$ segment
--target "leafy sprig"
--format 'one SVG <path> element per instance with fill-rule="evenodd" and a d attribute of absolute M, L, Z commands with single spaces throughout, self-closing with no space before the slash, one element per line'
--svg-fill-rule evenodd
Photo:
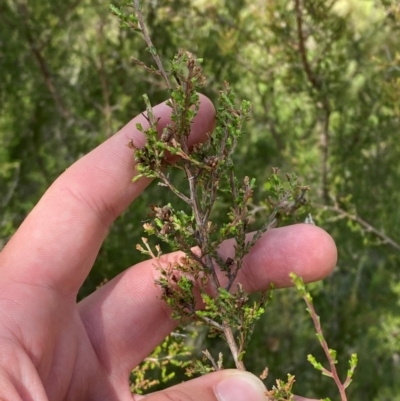
<path fill-rule="evenodd" d="M 339 376 L 335 365 L 338 363 L 337 356 L 337 351 L 329 347 L 323 333 L 321 325 L 320 319 L 315 310 L 313 303 L 313 299 L 310 293 L 306 289 L 305 285 L 302 279 L 292 272 L 290 275 L 294 284 L 306 303 L 307 307 L 306 309 L 310 315 L 314 324 L 316 331 L 316 335 L 321 346 L 322 347 L 328 361 L 329 368 L 325 368 L 313 355 L 309 354 L 307 358 L 314 368 L 321 371 L 322 375 L 329 377 L 333 379 L 340 393 L 341 401 L 347 401 L 346 389 L 350 385 L 358 361 L 357 354 L 353 353 L 350 358 L 349 363 L 349 367 L 346 378 L 343 382 Z"/>
<path fill-rule="evenodd" d="M 160 133 L 158 121 L 148 97 L 144 94 L 146 127 L 138 123 L 137 128 L 146 138 L 145 144 L 138 149 L 132 141 L 127 145 L 133 149 L 136 166 L 135 181 L 143 177 L 155 178 L 185 203 L 189 212 L 177 209 L 170 203 L 166 205 L 152 205 L 152 218 L 143 225 L 146 234 L 156 236 L 174 250 L 183 252 L 183 256 L 175 263 L 165 263 L 159 244 L 153 252 L 146 237 L 142 239 L 144 246 L 138 244 L 137 249 L 153 258 L 160 275 L 155 283 L 160 287 L 161 297 L 171 309 L 173 317 L 180 321 L 195 321 L 207 324 L 211 336 L 219 336 L 227 343 L 237 369 L 245 370 L 243 359 L 256 322 L 262 315 L 270 297 L 265 292 L 258 301 L 252 302 L 237 279 L 245 257 L 265 232 L 276 225 L 278 219 L 291 215 L 305 203 L 305 195 L 309 188 L 299 184 L 296 176 L 286 174 L 286 181 L 281 180 L 277 168 L 265 184 L 270 195 L 266 206 L 270 212 L 263 226 L 253 235 L 248 234 L 249 222 L 253 212 L 251 206 L 255 180 L 248 177 L 241 179 L 237 177 L 232 156 L 243 133 L 244 123 L 250 118 L 251 102 L 244 100 L 238 104 L 233 92 L 226 82 L 220 93 L 216 117 L 216 127 L 204 143 L 192 143 L 190 138 L 191 128 L 200 107 L 199 93 L 205 82 L 201 67 L 201 60 L 190 53 L 181 49 L 166 66 L 150 38 L 138 0 L 127 1 L 122 9 L 111 5 L 111 11 L 119 18 L 121 25 L 141 33 L 156 66 L 134 60 L 140 67 L 163 78 L 169 98 L 167 104 L 171 109 L 171 121 Z M 319 340 L 327 355 L 331 370 L 326 369 L 311 356 L 307 357 L 313 366 L 336 381 L 342 397 L 345 401 L 345 389 L 350 383 L 357 360 L 355 354 L 351 359 L 349 372 L 344 383 L 340 382 L 335 368 L 336 352 L 328 348 L 320 327 L 319 318 L 314 311 L 310 294 L 306 292 L 302 279 L 292 275 L 293 281 L 305 299 L 314 322 Z M 224 359 L 221 353 L 216 358 L 207 350 L 203 350 L 204 361 L 195 361 L 188 370 L 189 375 L 196 373 L 204 374 L 224 368 Z M 288 382 L 279 381 L 266 395 L 275 400 L 293 400 L 292 390 L 295 376 L 288 375 Z M 212 221 L 214 207 L 220 195 L 229 200 L 230 205 L 225 222 L 218 226 Z M 220 245 L 228 238 L 235 238 L 234 254 L 225 259 L 219 254 Z M 180 169 L 185 175 L 186 188 L 177 187 L 170 177 L 169 169 Z M 126 13 L 125 9 L 131 9 L 134 13 Z"/>
<path fill-rule="evenodd" d="M 146 136 L 146 145 L 137 149 L 131 141 L 129 145 L 134 151 L 137 172 L 134 181 L 143 177 L 156 178 L 189 206 L 190 213 L 174 209 L 171 204 L 152 207 L 153 219 L 143 225 L 147 234 L 156 236 L 175 250 L 183 251 L 185 255 L 179 262 L 165 266 L 162 261 L 159 248 L 156 256 L 149 248 L 147 241 L 137 249 L 156 258 L 161 277 L 157 281 L 162 293 L 162 297 L 172 310 L 173 317 L 180 320 L 195 319 L 205 322 L 214 332 L 218 331 L 228 344 L 237 368 L 244 370 L 243 356 L 255 322 L 264 310 L 266 296 L 256 303 L 250 303 L 248 296 L 240 285 L 234 283 L 243 264 L 243 259 L 261 235 L 271 227 L 276 211 L 256 235 L 252 238 L 248 236 L 249 203 L 252 197 L 255 181 L 245 177 L 243 181 L 236 177 L 232 157 L 243 131 L 243 125 L 250 115 L 251 105 L 249 101 L 243 101 L 238 105 L 232 91 L 227 83 L 221 91 L 216 116 L 216 127 L 204 143 L 191 144 L 190 137 L 191 128 L 200 106 L 199 92 L 205 81 L 201 68 L 201 61 L 187 51 L 179 50 L 173 60 L 165 67 L 149 36 L 139 2 L 136 0 L 132 3 L 126 2 L 125 8 L 111 7 L 111 11 L 119 18 L 122 26 L 131 28 L 142 33 L 156 66 L 141 65 L 148 71 L 155 71 L 164 78 L 169 97 L 167 103 L 171 108 L 171 121 L 159 135 L 158 122 L 149 100 L 145 94 L 147 128 L 136 126 Z M 212 211 L 219 196 L 229 197 L 231 205 L 225 223 L 217 228 L 212 220 Z M 236 238 L 235 254 L 223 261 L 218 251 L 221 244 L 228 237 Z M 172 181 L 167 171 L 171 168 L 182 170 L 186 177 L 187 189 L 178 188 Z M 133 7 L 134 13 L 126 14 L 124 9 Z M 210 361 L 215 368 L 212 357 L 207 353 Z M 200 303 L 206 307 L 199 312 Z M 169 163 L 173 156 L 175 164 Z"/>

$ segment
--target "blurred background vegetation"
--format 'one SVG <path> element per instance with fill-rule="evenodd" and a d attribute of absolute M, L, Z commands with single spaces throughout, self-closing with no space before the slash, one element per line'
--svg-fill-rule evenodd
<path fill-rule="evenodd" d="M 180 46 L 202 58 L 207 79 L 205 94 L 215 101 L 225 79 L 230 83 L 238 97 L 252 100 L 254 111 L 237 156 L 240 174 L 256 177 L 259 185 L 254 197 L 255 226 L 261 226 L 266 194 L 263 186 L 274 165 L 284 173 L 295 173 L 312 189 L 309 195 L 314 221 L 334 236 L 339 252 L 338 266 L 329 278 L 310 287 L 330 346 L 338 350 L 340 368 L 344 374 L 351 351 L 359 354 L 359 365 L 349 392 L 351 400 L 400 400 L 400 41 L 400 6 L 398 0 L 151 0 L 143 1 L 153 41 L 165 59 L 170 58 Z M 56 0 L 50 1 L 4 0 L 0 8 L 0 250 L 53 180 L 71 164 L 115 132 L 143 109 L 142 94 L 147 92 L 154 105 L 167 98 L 160 82 L 131 63 L 131 56 L 151 63 L 141 36 L 121 28 L 109 11 L 109 2 L 102 0 Z M 245 360 L 251 371 L 260 372 L 268 365 L 270 383 L 290 372 L 296 376 L 296 393 L 312 397 L 337 397 L 332 383 L 309 365 L 306 358 L 309 352 L 323 360 L 310 320 L 297 293 L 291 290 L 278 291 L 256 333 Z M 142 258 L 134 247 L 139 240 L 150 202 L 164 203 L 173 200 L 163 187 L 153 185 L 114 224 L 80 296 L 88 295 L 105 279 L 110 279 Z"/>

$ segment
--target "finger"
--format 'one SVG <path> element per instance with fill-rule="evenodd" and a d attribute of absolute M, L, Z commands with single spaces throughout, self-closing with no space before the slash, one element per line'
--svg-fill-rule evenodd
<path fill-rule="evenodd" d="M 293 286 L 289 274 L 293 272 L 302 277 L 305 282 L 310 282 L 320 280 L 327 276 L 332 270 L 336 264 L 337 258 L 336 246 L 331 236 L 320 228 L 309 224 L 298 224 L 266 232 L 261 240 L 257 242 L 251 250 L 251 253 L 244 258 L 243 266 L 236 281 L 242 283 L 246 291 L 253 292 L 269 289 L 271 283 L 278 288 Z M 235 244 L 233 239 L 225 241 L 219 252 L 223 260 L 232 257 L 232 251 Z M 223 275 L 222 284 L 227 280 Z"/>
<path fill-rule="evenodd" d="M 1 257 L 8 273 L 18 281 L 22 278 L 31 284 L 54 288 L 67 294 L 75 294 L 85 279 L 95 259 L 111 223 L 142 191 L 149 183 L 149 179 L 141 179 L 134 183 L 131 182 L 134 172 L 134 161 L 132 150 L 125 146 L 131 139 L 135 147 L 141 147 L 145 142 L 145 136 L 135 127 L 139 122 L 145 129 L 149 122 L 141 115 L 131 121 L 115 135 L 73 165 L 55 181 L 38 204 L 32 211 L 3 251 Z M 213 129 L 215 113 L 212 103 L 202 95 L 200 109 L 194 121 L 190 139 L 193 143 L 205 140 L 209 132 Z M 170 121 L 171 108 L 164 103 L 154 107 L 154 113 L 159 119 L 159 129 L 162 130 Z"/>
<path fill-rule="evenodd" d="M 224 370 L 213 373 L 191 380 L 156 393 L 150 394 L 141 399 L 144 401 L 241 401 L 245 400 L 250 401 L 268 401 L 265 394 L 266 389 L 261 381 L 255 376 L 247 372 L 242 372 L 234 370 Z"/>
<path fill-rule="evenodd" d="M 160 288 L 153 283 L 159 271 L 154 268 L 154 262 L 150 260 L 141 263 L 123 273 L 80 303 L 80 313 L 96 351 L 107 364 L 121 370 L 121 374 L 125 375 L 144 358 L 176 327 L 176 321 L 171 319 L 169 310 L 161 299 Z M 313 225 L 301 224 L 272 230 L 264 234 L 244 260 L 244 265 L 238 276 L 238 280 L 247 292 L 269 289 L 271 282 L 280 287 L 292 285 L 288 274 L 293 271 L 307 282 L 321 279 L 330 273 L 336 262 L 336 247 L 331 237 L 323 230 Z M 233 256 L 233 241 L 228 240 L 221 247 L 220 252 L 224 257 Z M 179 261 L 182 253 L 174 253 L 166 256 L 165 263 Z"/>

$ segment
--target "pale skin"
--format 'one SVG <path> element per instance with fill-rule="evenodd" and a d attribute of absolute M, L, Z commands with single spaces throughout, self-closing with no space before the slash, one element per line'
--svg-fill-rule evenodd
<path fill-rule="evenodd" d="M 135 396 L 131 394 L 128 381 L 129 374 L 176 325 L 166 307 L 159 298 L 159 288 L 153 284 L 157 273 L 150 260 L 129 268 L 80 303 L 76 303 L 77 293 L 90 271 L 111 224 L 140 194 L 150 182 L 146 178 L 133 183 L 134 165 L 132 150 L 125 146 L 131 139 L 136 147 L 144 144 L 144 136 L 135 128 L 138 121 L 146 127 L 146 119 L 141 115 L 131 121 L 115 135 L 74 164 L 57 179 L 34 208 L 0 254 L 0 401 L 56 401 L 60 400 L 83 401 L 131 401 Z M 278 288 L 291 285 L 288 274 L 293 271 L 307 282 L 319 280 L 328 275 L 336 264 L 337 252 L 332 238 L 320 228 L 310 225 L 301 224 L 289 227 L 270 230 L 260 240 L 247 257 L 242 271 L 238 278 L 248 292 L 267 289 L 272 281 Z M 148 401 L 238 401 L 244 399 L 251 401 L 263 400 L 263 389 L 258 379 L 248 373 L 226 370 L 207 375 L 147 396 Z M 207 98 L 201 96 L 201 107 L 192 129 L 191 138 L 194 142 L 204 140 L 214 124 L 214 108 Z M 164 103 L 154 108 L 155 113 L 160 119 L 160 129 L 168 123 L 170 110 Z M 232 241 L 227 241 L 220 251 L 228 256 L 232 250 Z M 168 258 L 177 258 L 172 253 Z"/>

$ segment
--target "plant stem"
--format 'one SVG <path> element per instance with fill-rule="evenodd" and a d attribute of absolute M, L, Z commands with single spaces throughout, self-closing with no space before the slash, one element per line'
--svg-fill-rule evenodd
<path fill-rule="evenodd" d="M 342 383 L 339 377 L 338 373 L 336 369 L 335 362 L 330 354 L 328 345 L 323 335 L 322 329 L 321 327 L 320 320 L 316 312 L 312 303 L 307 296 L 303 296 L 309 310 L 311 316 L 320 341 L 320 343 L 328 360 L 330 367 L 330 371 L 328 371 L 331 375 L 336 384 L 340 394 L 341 401 L 347 401 L 347 396 L 345 391 L 345 387 Z"/>
<path fill-rule="evenodd" d="M 334 206 L 320 205 L 316 204 L 315 206 L 323 210 L 331 211 L 337 214 L 341 218 L 346 218 L 355 222 L 362 226 L 366 232 L 371 232 L 378 237 L 382 239 L 383 243 L 391 246 L 400 252 L 400 244 L 387 235 L 382 231 L 373 226 L 355 213 L 350 213 L 346 211 L 338 206 Z"/>
<path fill-rule="evenodd" d="M 144 17 L 141 11 L 140 4 L 140 0 L 133 0 L 135 10 L 143 36 L 150 51 L 155 61 L 160 72 L 164 79 L 169 90 L 173 89 L 172 88 L 168 76 L 164 68 L 160 57 L 156 51 L 148 32 L 146 25 L 144 21 Z"/>
<path fill-rule="evenodd" d="M 179 116 L 178 120 L 174 122 L 174 127 L 177 137 L 173 140 L 177 140 L 182 151 L 180 155 L 189 187 L 189 194 L 186 196 L 175 187 L 161 169 L 157 173 L 164 186 L 166 186 L 181 199 L 191 207 L 195 222 L 196 230 L 195 240 L 201 251 L 201 257 L 194 256 L 192 250 L 187 251 L 204 269 L 204 273 L 209 277 L 210 289 L 213 297 L 218 297 L 222 287 L 217 274 L 216 263 L 222 262 L 212 257 L 214 252 L 210 248 L 211 223 L 209 219 L 217 194 L 218 185 L 222 173 L 210 166 L 210 174 L 207 178 L 208 183 L 202 185 L 206 188 L 200 187 L 197 178 L 198 170 L 206 167 L 202 164 L 197 163 L 188 156 L 190 151 L 188 139 L 191 127 L 191 120 L 192 96 L 194 92 L 193 81 L 197 70 L 189 68 L 188 76 L 181 85 L 184 90 L 182 104 L 177 102 L 172 95 L 170 100 L 174 115 Z M 235 338 L 234 331 L 227 318 L 227 312 L 222 305 L 220 312 L 219 323 L 206 317 L 202 318 L 209 326 L 223 332 L 237 369 L 246 370 L 242 359 L 242 348 L 239 341 Z M 167 88 L 171 93 L 172 87 L 168 75 L 163 66 L 162 61 L 149 35 L 140 6 L 140 0 L 132 0 L 141 31 L 148 48 L 158 68 L 159 73 L 164 78 Z M 236 146 L 237 138 L 233 136 L 231 144 L 229 140 L 231 135 L 231 126 L 227 122 L 224 128 L 224 133 L 219 145 L 219 152 L 215 157 L 216 164 L 230 159 Z M 234 200 L 237 217 L 234 223 L 245 222 L 247 209 L 239 206 L 237 199 L 239 192 L 236 187 L 232 170 L 231 172 L 231 188 Z M 238 262 L 236 268 L 229 277 L 229 289 L 232 284 L 242 263 Z M 212 363 L 215 369 L 219 368 L 212 356 L 206 350 L 205 354 Z M 209 189 L 207 196 L 199 197 L 199 192 L 204 192 L 205 188 Z M 179 243 L 185 251 L 184 241 L 178 239 Z M 246 203 L 251 192 L 248 188 L 248 196 L 245 200 Z M 187 308 L 192 309 L 189 304 Z"/>
<path fill-rule="evenodd" d="M 239 360 L 240 353 L 235 340 L 232 329 L 227 322 L 223 322 L 223 331 L 232 355 L 234 359 L 235 365 L 238 370 L 246 371 L 245 365 L 244 364 L 242 360 Z"/>

